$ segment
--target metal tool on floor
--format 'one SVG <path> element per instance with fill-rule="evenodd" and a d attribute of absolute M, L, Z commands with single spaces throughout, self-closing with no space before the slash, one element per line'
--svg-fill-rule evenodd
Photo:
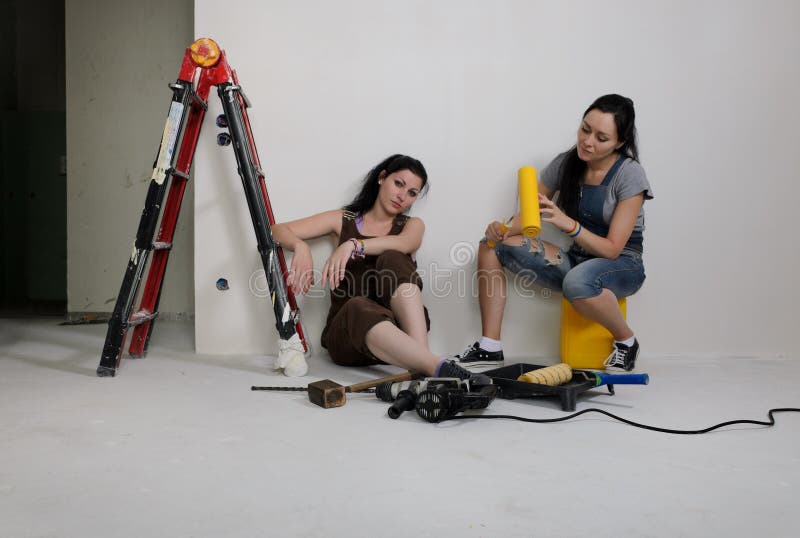
<path fill-rule="evenodd" d="M 312 403 L 324 408 L 342 407 L 346 402 L 346 393 L 367 392 L 382 384 L 408 381 L 421 378 L 423 374 L 408 372 L 384 377 L 345 386 L 328 379 L 314 382 L 305 387 L 286 387 L 252 386 L 250 390 L 257 391 L 307 391 L 309 399 Z"/>
<path fill-rule="evenodd" d="M 275 315 L 277 331 L 282 342 L 281 352 L 301 354 L 308 351 L 295 298 L 287 282 L 287 267 L 282 250 L 272 237 L 270 226 L 275 222 L 247 111 L 250 104 L 239 85 L 236 73 L 228 64 L 225 52 L 211 39 L 201 38 L 186 49 L 177 81 L 169 86 L 173 94 L 139 225 L 121 287 L 109 325 L 97 373 L 101 377 L 114 376 L 119 367 L 128 330 L 134 328 L 129 351 L 131 357 L 145 356 L 156 318 L 168 257 L 173 245 L 173 237 L 197 142 L 207 107 L 207 101 L 211 86 L 215 86 L 225 114 L 217 118 L 216 126 L 228 129 L 217 137 L 219 146 L 232 145 L 250 213 Z M 149 270 L 139 306 L 133 309 L 146 266 Z"/>
<path fill-rule="evenodd" d="M 376 389 L 376 397 L 392 404 L 387 411 L 390 418 L 397 419 L 404 411 L 415 409 L 420 417 L 429 422 L 439 422 L 469 409 L 486 409 L 496 396 L 497 388 L 489 377 L 484 375 L 476 375 L 468 379 L 428 377 L 424 379 L 391 383 L 387 382 L 379 384 Z"/>

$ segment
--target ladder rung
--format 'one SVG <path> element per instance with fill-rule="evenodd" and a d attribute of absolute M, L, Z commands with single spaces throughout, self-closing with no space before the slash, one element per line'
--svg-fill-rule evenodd
<path fill-rule="evenodd" d="M 146 322 L 154 319 L 158 316 L 158 312 L 151 313 L 145 310 L 141 310 L 131 315 L 129 322 L 129 327 L 136 326 L 140 325 Z"/>
<path fill-rule="evenodd" d="M 184 179 L 187 180 L 189 179 L 189 175 L 173 168 L 169 168 L 166 173 L 170 175 L 176 176 Z"/>
<path fill-rule="evenodd" d="M 172 246 L 172 242 L 153 242 L 152 246 L 154 251 L 155 250 L 171 250 Z"/>
<path fill-rule="evenodd" d="M 261 178 L 266 179 L 266 177 L 264 171 L 260 168 L 256 168 L 256 172 L 257 176 Z"/>
<path fill-rule="evenodd" d="M 207 111 L 208 107 L 208 103 L 198 96 L 194 90 L 192 90 L 191 93 L 191 97 L 194 102 L 202 108 Z"/>

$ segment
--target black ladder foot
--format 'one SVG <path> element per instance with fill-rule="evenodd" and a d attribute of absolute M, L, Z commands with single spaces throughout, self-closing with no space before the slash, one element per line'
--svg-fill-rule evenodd
<path fill-rule="evenodd" d="M 98 377 L 114 377 L 117 369 L 103 366 L 98 366 L 96 373 Z"/>

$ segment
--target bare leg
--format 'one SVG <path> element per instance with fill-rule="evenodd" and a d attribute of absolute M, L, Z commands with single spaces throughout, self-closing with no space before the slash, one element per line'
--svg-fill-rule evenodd
<path fill-rule="evenodd" d="M 480 243 L 478 254 L 478 281 L 479 301 L 482 323 L 482 335 L 500 341 L 503 315 L 507 294 L 507 281 L 504 269 L 500 263 L 493 248 L 489 247 L 485 243 Z M 547 242 L 543 242 L 545 257 L 552 263 L 560 263 L 559 250 L 557 246 Z M 519 234 L 505 239 L 504 244 L 517 247 L 521 246 L 525 239 Z M 531 240 L 530 247 L 533 252 L 538 250 L 537 242 Z"/>
<path fill-rule="evenodd" d="M 366 334 L 366 344 L 370 351 L 378 358 L 388 363 L 413 371 L 421 372 L 429 376 L 435 375 L 436 368 L 442 358 L 435 355 L 424 345 L 401 330 L 389 321 L 383 321 L 373 326 Z"/>
<path fill-rule="evenodd" d="M 416 285 L 411 283 L 405 283 L 398 286 L 391 298 L 390 307 L 396 318 L 400 328 L 412 338 L 428 349 L 428 337 L 427 326 L 425 321 L 424 310 L 420 288 Z"/>
<path fill-rule="evenodd" d="M 500 341 L 504 308 L 506 303 L 506 294 L 507 282 L 503 267 L 500 263 L 494 250 L 483 243 L 480 243 L 478 253 L 478 288 L 482 325 L 482 335 Z"/>
<path fill-rule="evenodd" d="M 571 302 L 576 311 L 585 317 L 602 325 L 608 329 L 616 341 L 622 341 L 630 338 L 635 335 L 628 325 L 619 307 L 618 301 L 614 293 L 605 288 L 598 296 L 586 299 L 577 299 Z"/>

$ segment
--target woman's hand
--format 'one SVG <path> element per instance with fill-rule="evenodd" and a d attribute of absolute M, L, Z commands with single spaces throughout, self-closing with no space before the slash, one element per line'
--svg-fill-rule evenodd
<path fill-rule="evenodd" d="M 501 242 L 506 238 L 509 230 L 508 226 L 498 221 L 494 221 L 488 225 L 485 232 L 485 236 L 487 239 L 487 243 L 492 246 Z"/>
<path fill-rule="evenodd" d="M 291 265 L 287 280 L 294 294 L 304 295 L 314 282 L 313 267 L 313 261 L 310 248 L 307 243 L 301 241 L 296 244 L 292 259 Z"/>
<path fill-rule="evenodd" d="M 539 193 L 539 204 L 541 216 L 541 220 L 552 224 L 565 233 L 574 229 L 577 224 L 575 220 L 564 213 L 557 207 L 555 203 L 542 193 Z"/>
<path fill-rule="evenodd" d="M 355 247 L 354 242 L 347 240 L 336 248 L 330 257 L 326 262 L 322 272 L 322 280 L 323 286 L 328 283 L 331 289 L 335 289 L 344 278 L 345 274 L 346 264 L 350 260 Z"/>

